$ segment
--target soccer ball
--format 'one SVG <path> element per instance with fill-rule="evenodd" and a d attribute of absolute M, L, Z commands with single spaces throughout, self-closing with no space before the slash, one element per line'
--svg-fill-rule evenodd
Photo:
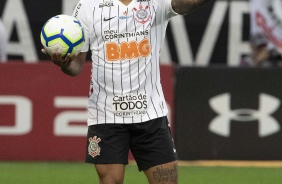
<path fill-rule="evenodd" d="M 62 57 L 64 57 L 69 53 L 72 55 L 78 54 L 80 52 L 85 40 L 84 39 L 84 32 L 82 27 L 79 21 L 74 17 L 67 15 L 58 15 L 51 18 L 46 22 L 42 28 L 41 35 L 40 33 L 41 42 L 46 52 L 50 55 L 54 52 L 58 52 L 62 53 Z"/>

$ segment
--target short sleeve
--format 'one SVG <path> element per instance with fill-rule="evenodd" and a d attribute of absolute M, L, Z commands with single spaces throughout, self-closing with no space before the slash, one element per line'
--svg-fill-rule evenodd
<path fill-rule="evenodd" d="M 165 12 L 166 12 L 168 18 L 171 18 L 179 14 L 175 12 L 172 7 L 172 0 L 162 0 L 165 2 L 163 3 L 159 3 L 162 4 L 166 7 L 163 8 L 165 8 Z"/>
<path fill-rule="evenodd" d="M 81 52 L 88 52 L 89 48 L 90 41 L 89 32 L 90 30 L 88 24 L 89 26 L 89 19 L 86 13 L 90 11 L 86 8 L 89 8 L 89 6 L 87 6 L 87 2 L 85 0 L 81 0 L 77 5 L 74 10 L 73 15 L 75 17 L 78 19 L 82 26 L 84 31 L 85 41 L 85 43 L 82 48 Z"/>

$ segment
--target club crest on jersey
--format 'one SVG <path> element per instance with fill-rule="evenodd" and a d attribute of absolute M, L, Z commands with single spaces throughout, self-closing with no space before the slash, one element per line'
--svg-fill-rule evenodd
<path fill-rule="evenodd" d="M 100 149 L 99 142 L 102 140 L 96 136 L 93 137 L 89 138 L 88 154 L 94 158 L 95 157 L 99 155 L 100 155 L 101 147 Z"/>
<path fill-rule="evenodd" d="M 149 7 L 148 5 L 144 7 L 141 5 L 137 8 L 133 8 L 134 16 L 135 21 L 136 21 L 143 24 L 150 20 L 151 16 L 149 11 Z"/>

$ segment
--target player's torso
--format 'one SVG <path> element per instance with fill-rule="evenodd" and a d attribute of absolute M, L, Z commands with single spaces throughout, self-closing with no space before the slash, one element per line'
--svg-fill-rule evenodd
<path fill-rule="evenodd" d="M 144 87 L 145 82 L 148 78 L 147 75 L 151 75 L 152 70 L 157 75 L 155 72 L 157 70 L 159 62 L 159 54 L 162 43 L 166 25 L 164 21 L 159 17 L 163 14 L 159 13 L 157 18 L 158 2 L 154 0 L 133 0 L 127 6 L 118 0 L 95 0 L 89 13 L 93 17 L 88 17 L 90 24 L 88 25 L 90 41 L 90 48 L 92 55 L 94 73 L 98 72 L 100 77 L 94 78 L 96 82 L 102 85 L 106 82 L 109 88 L 110 83 L 116 83 L 112 85 L 115 89 L 107 89 L 112 92 L 114 90 L 118 94 L 123 94 L 134 91 L 137 91 L 137 88 Z"/>
<path fill-rule="evenodd" d="M 89 22 L 88 26 L 90 42 L 90 47 L 92 54 L 93 65 L 92 70 L 92 83 L 90 89 L 90 119 L 99 123 L 103 122 L 124 123 L 130 123 L 146 121 L 152 118 L 160 117 L 166 115 L 167 111 L 160 83 L 159 58 L 159 53 L 164 37 L 167 21 L 165 18 L 163 10 L 156 0 L 134 0 L 127 6 L 117 0 L 106 1 L 100 0 L 92 2 L 92 7 L 89 9 L 91 16 L 88 17 Z"/>
<path fill-rule="evenodd" d="M 93 9 L 93 25 L 90 37 L 92 38 L 91 43 L 91 49 L 95 51 L 101 51 L 105 53 L 105 58 L 102 58 L 107 62 L 116 62 L 121 60 L 134 59 L 141 59 L 148 56 L 151 52 L 151 45 L 156 44 L 152 38 L 158 36 L 151 30 L 156 28 L 156 14 L 158 7 L 156 1 L 146 0 L 132 0 L 132 2 L 126 6 L 118 0 L 114 0 L 108 1 L 98 0 Z M 102 56 L 100 52 L 95 54 Z"/>

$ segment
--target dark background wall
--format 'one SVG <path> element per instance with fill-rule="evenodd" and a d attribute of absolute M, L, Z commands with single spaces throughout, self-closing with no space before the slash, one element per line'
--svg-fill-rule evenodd
<path fill-rule="evenodd" d="M 250 49 L 248 44 L 249 34 L 249 25 L 248 0 L 213 0 L 205 6 L 185 16 L 178 16 L 172 19 L 168 27 L 166 41 L 164 45 L 161 60 L 164 63 L 174 62 L 184 66 L 200 66 L 217 65 L 238 66 L 242 57 L 250 53 Z M 6 26 L 9 39 L 9 45 L 8 49 L 9 55 L 9 59 L 19 59 L 28 62 L 36 62 L 48 59 L 47 57 L 40 53 L 41 46 L 39 38 L 41 28 L 46 21 L 51 17 L 58 14 L 71 14 L 78 0 L 50 0 L 46 1 L 30 0 L 0 0 L 0 13 Z"/>

